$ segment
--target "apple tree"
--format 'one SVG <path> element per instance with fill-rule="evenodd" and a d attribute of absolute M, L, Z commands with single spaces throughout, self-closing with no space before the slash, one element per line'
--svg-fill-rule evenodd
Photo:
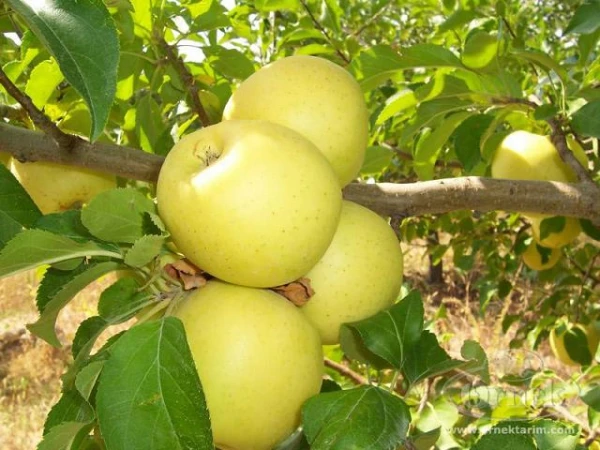
<path fill-rule="evenodd" d="M 55 329 L 58 314 L 81 289 L 107 274 L 116 273 L 116 281 L 99 296 L 97 314 L 82 322 L 71 345 L 73 362 L 64 370 L 62 396 L 48 415 L 38 449 L 348 449 L 571 449 L 600 448 L 600 186 L 600 4 L 599 0 L 527 2 L 500 0 L 341 1 L 321 0 L 214 1 L 210 0 L 5 0 L 0 11 L 0 278 L 43 266 L 46 271 L 35 296 L 40 318 L 27 329 L 53 346 L 62 346 Z M 213 189 L 210 204 L 226 204 L 224 192 L 238 192 L 237 206 L 195 211 L 196 199 L 182 201 L 185 191 L 204 188 L 211 180 L 188 180 L 169 165 L 169 184 L 157 193 L 156 181 L 189 136 L 202 136 L 185 150 L 217 168 L 221 141 L 278 140 L 317 152 L 333 132 L 308 139 L 273 123 L 312 100 L 309 88 L 293 99 L 275 90 L 276 83 L 293 93 L 307 80 L 302 67 L 266 82 L 261 91 L 240 87 L 271 63 L 308 55 L 326 61 L 358 87 L 354 98 L 324 75 L 320 89 L 349 116 L 362 107 L 369 136 L 360 137 L 360 123 L 335 121 L 315 110 L 306 134 L 323 125 L 338 129 L 360 153 L 360 173 L 343 187 L 343 198 L 371 217 L 344 239 L 350 247 L 362 231 L 375 237 L 355 254 L 369 263 L 339 288 L 366 304 L 379 293 L 377 286 L 402 281 L 401 261 L 393 266 L 396 279 L 385 271 L 399 249 L 367 257 L 395 232 L 405 247 L 419 241 L 427 247 L 429 280 L 408 279 L 366 316 L 336 324 L 334 337 L 323 341 L 299 312 L 333 282 L 312 271 L 310 276 L 254 285 L 262 290 L 223 284 L 186 249 L 194 237 L 177 242 L 180 228 L 213 217 L 242 231 L 270 217 L 237 217 L 250 202 L 269 204 L 312 174 L 310 185 L 324 193 L 323 179 L 336 177 L 320 152 L 313 163 L 257 154 L 227 187 Z M 513 361 L 504 373 L 495 373 L 492 357 L 475 340 L 465 340 L 459 354 L 450 355 L 435 324 L 453 312 L 477 321 L 494 320 L 500 333 L 512 333 L 510 348 L 534 351 L 548 346 L 570 375 L 565 378 L 535 361 Z M 318 217 L 333 216 L 301 239 L 287 237 L 297 247 L 280 265 L 284 266 L 321 240 L 324 254 L 342 209 L 339 185 Z M 460 282 L 464 302 L 457 311 L 449 303 L 426 308 L 430 284 L 440 286 L 449 276 Z M 246 112 L 229 113 L 226 104 L 244 89 L 249 89 Z M 255 192 L 249 185 L 273 174 L 286 181 Z M 285 169 L 260 172 L 275 159 L 285 159 Z M 234 124 L 236 118 L 267 120 L 260 126 Z M 290 231 L 306 225 L 296 216 L 289 216 Z M 330 315 L 351 308 L 338 299 Z M 210 233 L 238 239 L 214 224 Z M 240 254 L 252 245 L 236 240 Z M 109 332 L 127 322 L 127 331 Z"/>

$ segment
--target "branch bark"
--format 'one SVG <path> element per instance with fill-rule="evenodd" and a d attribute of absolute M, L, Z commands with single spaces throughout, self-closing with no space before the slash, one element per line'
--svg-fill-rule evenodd
<path fill-rule="evenodd" d="M 597 185 L 586 183 L 568 184 L 555 182 L 503 180 L 478 177 L 461 177 L 403 184 L 384 183 L 376 184 L 351 184 L 344 189 L 345 198 L 361 204 L 381 214 L 396 217 L 445 213 L 460 210 L 527 212 L 580 217 L 600 224 L 600 198 Z M 135 149 L 111 144 L 99 143 L 91 144 L 80 139 L 71 150 L 61 148 L 49 137 L 41 133 L 0 123 L 0 151 L 11 153 L 21 161 L 47 161 L 89 168 L 118 175 L 127 178 L 151 182 L 156 181 L 164 158 Z"/>

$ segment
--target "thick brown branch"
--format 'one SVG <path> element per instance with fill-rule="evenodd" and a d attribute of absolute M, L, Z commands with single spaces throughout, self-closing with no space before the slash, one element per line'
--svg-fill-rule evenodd
<path fill-rule="evenodd" d="M 78 141 L 77 137 L 65 133 L 58 128 L 55 123 L 50 120 L 41 110 L 37 108 L 29 96 L 20 91 L 16 85 L 10 80 L 4 71 L 0 67 L 0 83 L 6 90 L 23 108 L 28 114 L 36 126 L 57 142 L 60 147 L 68 150 Z"/>
<path fill-rule="evenodd" d="M 404 216 L 435 214 L 461 210 L 491 211 L 496 210 L 529 212 L 586 218 L 594 222 L 600 222 L 600 198 L 597 186 L 585 183 L 569 184 L 553 182 L 501 180 L 477 177 L 462 177 L 421 182 L 401 184 L 386 183 L 374 184 L 351 184 L 344 189 L 344 197 L 366 206 L 383 215 Z M 156 181 L 164 157 L 146 153 L 140 150 L 110 144 L 98 143 L 92 144 L 79 140 L 71 151 L 62 150 L 48 137 L 40 133 L 0 123 L 0 151 L 11 153 L 23 161 L 49 161 L 91 168 L 128 178 L 152 182 Z"/>
<path fill-rule="evenodd" d="M 561 158 L 568 166 L 572 168 L 580 182 L 594 184 L 594 182 L 590 175 L 588 169 L 583 166 L 575 156 L 573 152 L 569 150 L 565 135 L 565 134 L 559 121 L 555 119 L 549 119 L 548 122 L 552 129 L 551 139 Z"/>
<path fill-rule="evenodd" d="M 341 375 L 347 378 L 353 382 L 358 385 L 368 385 L 368 380 L 361 375 L 355 372 L 347 366 L 343 364 L 338 363 L 328 358 L 324 358 L 324 362 L 325 366 L 330 368 L 337 372 Z"/>
<path fill-rule="evenodd" d="M 211 121 L 200 99 L 199 93 L 199 89 L 194 77 L 185 65 L 178 53 L 176 47 L 168 44 L 162 37 L 158 37 L 158 42 L 169 62 L 171 63 L 178 74 L 183 84 L 187 87 L 193 110 L 197 114 L 200 121 L 203 126 L 206 127 L 210 125 Z"/>
<path fill-rule="evenodd" d="M 56 142 L 46 135 L 41 133 L 5 124 L 0 122 L 0 151 L 10 153 L 20 161 L 46 161 L 75 166 L 85 167 L 131 179 L 151 182 L 155 182 L 164 158 L 160 156 L 147 153 L 140 150 L 125 147 L 112 144 L 98 143 L 91 144 L 81 139 L 77 140 L 74 146 L 69 150 L 58 146 Z"/>
<path fill-rule="evenodd" d="M 504 180 L 479 177 L 460 177 L 454 178 L 403 184 L 384 183 L 376 184 L 350 184 L 344 190 L 345 198 L 357 202 L 385 215 L 419 216 L 419 215 L 444 213 L 460 210 L 529 212 L 586 218 L 596 222 L 600 221 L 600 198 L 597 194 L 597 186 L 580 183 L 576 184 L 569 184 L 554 182 Z"/>

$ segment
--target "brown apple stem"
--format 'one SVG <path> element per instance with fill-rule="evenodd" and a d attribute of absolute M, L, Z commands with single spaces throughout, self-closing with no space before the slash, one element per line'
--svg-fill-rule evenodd
<path fill-rule="evenodd" d="M 358 385 L 365 385 L 369 384 L 368 380 L 364 377 L 358 373 L 354 371 L 344 364 L 338 363 L 328 358 L 324 358 L 324 362 L 325 366 L 330 368 L 337 372 L 341 375 L 347 378 L 353 382 Z"/>
<path fill-rule="evenodd" d="M 65 133 L 61 130 L 46 116 L 44 112 L 37 108 L 30 97 L 24 93 L 20 91 L 18 87 L 11 81 L 4 71 L 0 67 L 0 83 L 6 90 L 23 108 L 37 127 L 49 136 L 62 148 L 69 151 L 76 143 L 79 138 L 75 136 Z"/>

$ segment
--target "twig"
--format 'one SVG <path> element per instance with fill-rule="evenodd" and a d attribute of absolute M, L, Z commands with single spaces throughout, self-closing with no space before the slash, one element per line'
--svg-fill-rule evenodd
<path fill-rule="evenodd" d="M 23 93 L 18 88 L 8 77 L 4 71 L 0 67 L 0 83 L 6 90 L 23 108 L 28 114 L 36 126 L 58 143 L 59 146 L 67 150 L 71 149 L 79 139 L 75 136 L 67 134 L 60 130 L 41 110 L 36 107 L 30 97 Z"/>
<path fill-rule="evenodd" d="M 341 51 L 335 44 L 333 40 L 327 31 L 313 14 L 305 0 L 300 0 L 301 3 L 307 14 L 308 14 L 314 25 L 323 35 L 338 55 L 346 64 L 350 64 L 350 58 Z"/>
<path fill-rule="evenodd" d="M 357 37 L 367 28 L 377 20 L 378 20 L 380 16 L 384 14 L 388 8 L 393 2 L 390 1 L 385 5 L 377 12 L 371 16 L 369 20 L 366 20 L 362 26 L 359 29 L 352 33 L 352 36 Z"/>
<path fill-rule="evenodd" d="M 367 379 L 361 375 L 355 372 L 347 366 L 336 362 L 328 358 L 324 358 L 325 367 L 326 366 L 334 370 L 343 376 L 349 379 L 358 385 L 365 385 L 369 384 Z"/>
<path fill-rule="evenodd" d="M 544 409 L 552 411 L 556 419 L 564 419 L 577 425 L 584 431 L 589 435 L 592 435 L 592 431 L 586 422 L 573 414 L 568 410 L 560 405 L 556 405 L 547 403 L 543 405 Z"/>
<path fill-rule="evenodd" d="M 211 121 L 201 101 L 200 102 L 199 90 L 194 77 L 185 65 L 178 53 L 176 47 L 169 45 L 162 36 L 157 37 L 158 43 L 163 50 L 167 58 L 171 63 L 178 74 L 182 82 L 187 88 L 192 103 L 192 107 L 203 127 L 211 126 Z"/>

